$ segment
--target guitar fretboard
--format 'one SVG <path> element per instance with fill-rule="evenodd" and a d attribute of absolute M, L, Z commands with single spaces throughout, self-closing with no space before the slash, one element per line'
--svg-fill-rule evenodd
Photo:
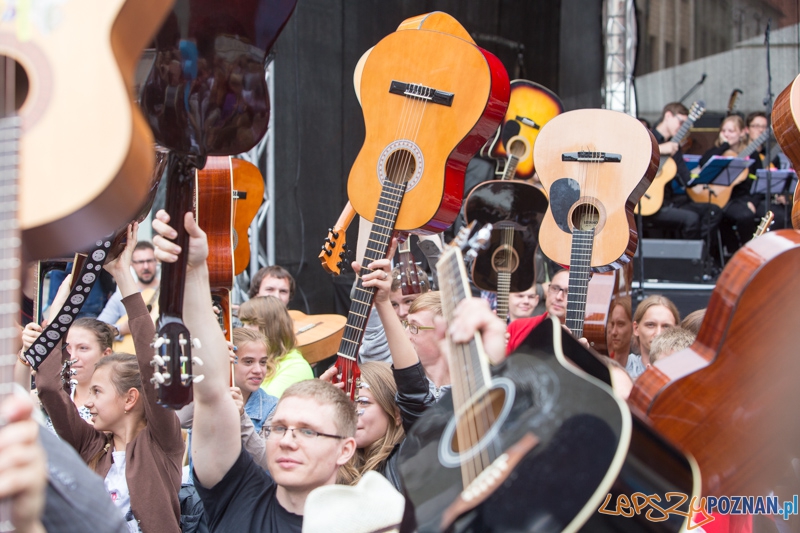
<path fill-rule="evenodd" d="M 4 294 L 0 315 L 0 336 L 2 344 L 0 355 L 0 400 L 11 394 L 19 335 L 18 327 L 20 308 L 19 304 L 21 259 L 20 244 L 20 233 L 18 221 L 18 183 L 17 179 L 18 161 L 18 142 L 20 135 L 21 120 L 17 117 L 0 119 L 0 197 L 3 207 L 0 211 L 0 237 L 2 244 L 0 260 L 0 269 Z"/>
<path fill-rule="evenodd" d="M 380 198 L 367 244 L 364 258 L 361 264 L 362 272 L 368 272 L 367 265 L 377 260 L 385 258 L 388 250 L 397 217 L 406 188 L 406 183 L 396 184 L 386 181 L 383 185 Z M 374 298 L 374 288 L 364 288 L 360 276 L 355 288 L 342 339 L 337 356 L 356 361 L 366 325 Z"/>
<path fill-rule="evenodd" d="M 576 338 L 581 338 L 583 334 L 583 329 L 589 280 L 591 275 L 591 261 L 594 238 L 594 230 L 576 230 L 572 234 L 572 243 L 569 270 L 569 288 L 566 319 L 566 324 Z"/>

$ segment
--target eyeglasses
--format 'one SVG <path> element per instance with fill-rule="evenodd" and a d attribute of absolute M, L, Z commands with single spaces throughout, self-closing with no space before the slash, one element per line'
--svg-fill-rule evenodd
<path fill-rule="evenodd" d="M 297 438 L 296 430 L 303 440 L 310 440 L 320 436 L 337 439 L 343 439 L 347 437 L 322 433 L 309 428 L 291 428 L 284 426 L 270 426 L 266 428 L 267 432 L 266 437 L 270 439 L 273 435 L 279 439 L 283 438 L 287 431 L 291 431 L 293 438 Z"/>
<path fill-rule="evenodd" d="M 433 330 L 436 328 L 432 326 L 420 326 L 415 324 L 411 324 L 404 320 L 402 321 L 403 327 L 408 329 L 412 335 L 417 335 L 420 330 Z"/>
<path fill-rule="evenodd" d="M 548 291 L 551 295 L 555 296 L 563 292 L 564 296 L 568 296 L 569 292 L 569 288 L 567 287 L 561 287 L 557 285 L 553 285 L 551 284 L 548 289 Z"/>
<path fill-rule="evenodd" d="M 132 265 L 136 266 L 140 265 L 153 264 L 157 263 L 155 259 L 148 259 L 146 260 L 138 260 L 131 261 Z"/>

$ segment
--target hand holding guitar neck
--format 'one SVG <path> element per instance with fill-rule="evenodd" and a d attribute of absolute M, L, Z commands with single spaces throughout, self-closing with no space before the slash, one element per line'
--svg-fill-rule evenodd
<path fill-rule="evenodd" d="M 104 265 L 103 268 L 113 276 L 119 288 L 121 294 L 123 298 L 131 295 L 137 292 L 138 288 L 131 272 L 131 264 L 133 252 L 138 242 L 138 221 L 128 225 L 125 248 L 118 256 Z"/>

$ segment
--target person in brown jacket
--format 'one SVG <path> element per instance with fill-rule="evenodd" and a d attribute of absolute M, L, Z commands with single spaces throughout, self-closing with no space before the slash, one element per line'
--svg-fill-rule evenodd
<path fill-rule="evenodd" d="M 96 365 L 86 406 L 90 410 L 94 426 L 81 419 L 76 407 L 62 387 L 60 375 L 62 352 L 58 346 L 40 366 L 35 380 L 40 400 L 48 413 L 59 436 L 73 446 L 94 471 L 102 477 L 111 498 L 123 514 L 131 531 L 162 533 L 180 533 L 180 510 L 178 494 L 181 486 L 181 467 L 184 447 L 178 418 L 174 412 L 157 405 L 157 394 L 151 382 L 153 370 L 149 363 L 152 356 L 151 342 L 155 335 L 155 327 L 130 272 L 131 253 L 136 243 L 136 224 L 128 227 L 128 244 L 120 257 L 104 266 L 115 278 L 122 293 L 135 346 L 136 356 L 128 354 L 113 354 L 103 358 Z M 67 284 L 61 288 L 54 304 L 60 306 L 69 291 Z"/>

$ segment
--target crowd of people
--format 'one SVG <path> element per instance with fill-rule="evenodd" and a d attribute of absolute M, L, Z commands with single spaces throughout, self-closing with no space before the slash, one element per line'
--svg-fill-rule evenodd
<path fill-rule="evenodd" d="M 477 297 L 463 301 L 449 325 L 443 319 L 441 295 L 427 272 L 421 270 L 419 294 L 402 294 L 399 272 L 389 258 L 376 261 L 360 274 L 363 286 L 376 292 L 359 355 L 361 375 L 353 402 L 342 392 L 335 366 L 316 374 L 298 348 L 293 321 L 286 308 L 296 291 L 292 274 L 277 265 L 261 269 L 253 278 L 248 299 L 240 305 L 231 343 L 226 342 L 210 299 L 206 236 L 189 213 L 183 221 L 171 221 L 162 210 L 154 217 L 154 243 L 137 242 L 137 224 L 129 226 L 125 251 L 105 266 L 118 286 L 97 318 L 80 318 L 69 328 L 64 346 L 56 346 L 35 373 L 34 389 L 48 428 L 38 432 L 28 402 L 12 397 L 0 409 L 7 426 L 0 430 L 0 453 L 19 460 L 0 469 L 0 498 L 12 498 L 17 531 L 41 531 L 48 524 L 58 524 L 56 504 L 44 506 L 48 465 L 66 443 L 78 454 L 76 478 L 87 487 L 72 506 L 73 514 L 85 512 L 106 521 L 95 531 L 301 531 L 305 515 L 315 512 L 305 504 L 313 490 L 329 485 L 356 486 L 371 471 L 382 475 L 396 494 L 404 492 L 397 460 L 407 434 L 421 416 L 451 389 L 452 375 L 444 334 L 456 343 L 468 342 L 480 331 L 488 359 L 499 365 L 547 316 L 566 322 L 570 272 L 539 257 L 536 283 L 527 290 L 510 294 L 508 324 L 492 314 L 491 303 Z M 678 103 L 668 104 L 653 131 L 662 154 L 674 157 L 678 169 L 675 182 L 666 186 L 664 206 L 648 220 L 685 238 L 711 238 L 719 226 L 726 252 L 740 248 L 751 237 L 757 216 L 766 210 L 766 201 L 749 193 L 755 170 L 763 165 L 756 156 L 745 179 L 734 187 L 727 206 L 691 200 L 684 191 L 691 177 L 679 145 L 670 141 L 687 117 L 687 108 Z M 692 345 L 702 323 L 703 309 L 682 319 L 676 306 L 665 296 L 651 295 L 632 308 L 630 298 L 611 301 L 607 325 L 608 359 L 616 392 L 626 398 L 635 380 L 657 361 Z M 151 361 L 154 335 L 153 306 L 159 291 L 158 262 L 175 262 L 182 253 L 188 258 L 183 314 L 186 327 L 203 338 L 193 355 L 202 360 L 203 379 L 193 381 L 193 404 L 177 412 L 158 406 L 157 381 Z M 723 120 L 717 145 L 701 158 L 700 167 L 711 156 L 738 152 L 767 128 L 764 113 L 753 113 L 744 119 L 734 115 Z M 45 325 L 31 321 L 22 331 L 23 351 L 35 341 Z M 21 356 L 15 374 L 21 387 L 31 388 L 31 371 Z M 184 224 L 191 240 L 185 251 L 172 242 L 176 224 Z M 66 277 L 50 307 L 58 310 L 68 296 L 70 279 Z M 408 511 L 390 518 L 390 527 L 414 522 Z M 104 503 L 91 511 L 84 511 L 100 493 Z M 66 387 L 62 362 L 71 362 Z M 775 206 L 787 201 L 786 195 L 775 195 Z M 130 341 L 128 351 L 121 348 L 126 336 Z"/>

